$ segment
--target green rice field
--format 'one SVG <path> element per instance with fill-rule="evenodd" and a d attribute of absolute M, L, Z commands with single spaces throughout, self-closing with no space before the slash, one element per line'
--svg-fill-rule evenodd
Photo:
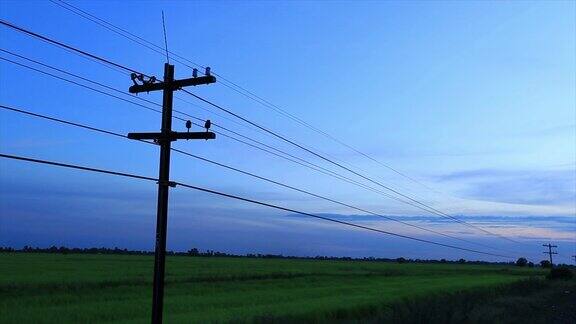
<path fill-rule="evenodd" d="M 405 300 L 509 284 L 543 274 L 542 270 L 509 266 L 457 264 L 429 264 L 351 261 L 168 256 L 166 270 L 166 290 L 164 316 L 166 323 L 321 322 L 352 321 L 368 318 L 386 310 L 387 306 Z M 129 255 L 0 253 L 0 323 L 95 323 L 106 322 L 129 323 L 148 323 L 150 315 L 153 256 Z"/>

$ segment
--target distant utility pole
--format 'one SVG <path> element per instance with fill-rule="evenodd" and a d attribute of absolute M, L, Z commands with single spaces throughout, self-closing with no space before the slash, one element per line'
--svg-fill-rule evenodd
<path fill-rule="evenodd" d="M 175 183 L 169 180 L 171 142 L 180 139 L 215 139 L 215 134 L 209 131 L 210 121 L 206 121 L 206 132 L 190 132 L 191 122 L 186 122 L 187 132 L 176 132 L 172 131 L 173 92 L 187 86 L 193 86 L 214 83 L 217 79 L 210 74 L 210 68 L 206 68 L 205 76 L 198 77 L 196 68 L 192 78 L 178 80 L 174 80 L 174 66 L 168 63 L 164 64 L 164 82 L 158 82 L 153 76 L 146 81 L 144 75 L 132 74 L 134 85 L 129 88 L 129 92 L 134 94 L 162 90 L 163 98 L 161 132 L 147 133 L 129 133 L 127 138 L 138 140 L 154 140 L 160 147 L 160 154 L 156 232 L 153 289 L 152 324 L 162 324 L 164 285 L 166 241 L 167 231 L 168 197 L 169 187 L 175 187 Z"/>
<path fill-rule="evenodd" d="M 544 247 L 548 247 L 548 251 L 543 252 L 544 254 L 548 254 L 549 256 L 550 266 L 553 267 L 553 261 L 552 256 L 553 254 L 557 254 L 557 252 L 553 252 L 552 249 L 553 248 L 557 248 L 557 246 L 555 245 L 551 245 L 550 243 L 548 244 L 543 244 Z"/>
<path fill-rule="evenodd" d="M 576 255 L 573 255 L 572 257 L 574 261 L 575 265 L 576 263 Z"/>

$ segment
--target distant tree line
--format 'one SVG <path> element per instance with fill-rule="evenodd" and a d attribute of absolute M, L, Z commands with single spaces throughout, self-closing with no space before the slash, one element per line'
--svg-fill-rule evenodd
<path fill-rule="evenodd" d="M 270 254 L 250 253 L 243 255 L 233 254 L 211 250 L 207 250 L 203 252 L 196 248 L 193 248 L 185 252 L 166 251 L 166 255 L 182 256 L 205 257 L 221 257 L 244 258 L 279 259 L 303 259 L 326 260 L 357 261 L 391 262 L 402 263 L 431 263 L 462 264 L 475 264 L 479 265 L 484 264 L 513 265 L 524 267 L 535 267 L 534 263 L 528 262 L 526 258 L 520 258 L 515 262 L 498 262 L 476 261 L 468 261 L 464 259 L 454 260 L 440 259 L 442 260 L 428 259 L 407 259 L 403 257 L 395 258 L 387 258 L 365 257 L 360 258 L 346 257 L 324 256 L 305 257 L 303 256 L 287 256 L 280 254 Z M 83 248 L 70 248 L 63 246 L 53 246 L 45 248 L 25 246 L 21 249 L 17 249 L 10 247 L 0 247 L 0 253 L 43 253 L 66 254 L 105 254 L 128 255 L 154 255 L 154 251 L 134 250 L 123 249 L 118 247 L 110 248 L 101 247 Z M 546 260 L 542 260 L 538 265 L 545 268 L 550 267 L 550 263 Z"/>
<path fill-rule="evenodd" d="M 33 247 L 25 245 L 22 249 L 15 249 L 11 247 L 0 247 L 0 252 L 7 252 L 30 253 L 45 253 L 68 254 L 114 254 L 137 255 L 153 255 L 155 252 L 145 251 L 141 251 L 129 250 L 125 248 L 121 249 L 117 247 L 113 248 L 107 248 L 103 247 L 97 248 L 94 247 L 90 248 L 70 248 L 62 246 L 59 247 L 53 246 L 46 248 Z"/>

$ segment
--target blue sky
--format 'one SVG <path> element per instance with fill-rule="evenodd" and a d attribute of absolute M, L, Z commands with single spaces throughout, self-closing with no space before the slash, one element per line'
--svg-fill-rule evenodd
<path fill-rule="evenodd" d="M 221 137 L 213 141 L 178 142 L 175 147 L 355 205 L 496 247 L 539 260 L 542 241 L 555 240 L 564 256 L 574 254 L 576 201 L 576 5 L 571 1 L 524 2 L 171 2 L 79 1 L 72 4 L 160 45 L 163 41 L 160 11 L 166 12 L 169 50 L 205 66 L 352 146 L 434 189 L 430 190 L 218 84 L 194 88 L 194 92 L 331 157 L 443 211 L 527 243 L 515 245 L 425 213 L 417 209 L 301 167 Z M 148 183 L 0 160 L 0 245 L 117 246 L 151 250 L 155 216 L 155 187 Z M 485 258 L 299 218 L 284 213 L 176 188 L 171 197 L 169 249 L 196 247 L 241 253 L 254 252 L 311 255 L 321 254 L 425 257 Z M 0 110 L 0 147 L 2 152 L 155 176 L 157 172 L 157 149 Z M 160 115 L 5 62 L 0 62 L 0 103 L 121 132 L 158 130 Z M 160 78 L 165 57 L 75 15 L 49 1 L 1 2 L 1 18 Z M 313 213 L 329 214 L 388 230 L 448 243 L 446 239 L 380 219 L 366 217 L 353 210 L 299 194 L 174 153 L 171 178 Z M 131 82 L 126 75 L 2 27 L 0 47 L 126 91 Z M 260 132 L 222 118 L 210 107 L 181 92 L 175 102 L 175 108 L 226 126 L 335 171 L 342 172 L 323 161 Z M 189 77 L 191 69 L 176 62 L 177 77 Z M 160 103 L 160 94 L 139 95 Z M 185 130 L 183 122 L 174 121 L 174 129 Z M 3 52 L 2 57 L 18 60 Z"/>

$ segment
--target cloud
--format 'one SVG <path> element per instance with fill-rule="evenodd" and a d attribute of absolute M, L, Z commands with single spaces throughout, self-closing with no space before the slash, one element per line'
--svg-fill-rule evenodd
<path fill-rule="evenodd" d="M 169 223 L 169 248 L 179 250 L 195 247 L 237 253 L 281 253 L 289 255 L 326 255 L 432 257 L 485 258 L 474 254 L 464 255 L 459 251 L 436 247 L 391 236 L 370 232 L 316 219 L 243 203 L 192 191 L 172 190 Z M 50 178 L 41 180 L 50 184 L 42 186 L 33 179 L 17 182 L 5 181 L 9 186 L 0 186 L 0 245 L 20 246 L 27 245 L 48 246 L 52 245 L 125 247 L 136 249 L 152 249 L 155 225 L 156 199 L 155 187 L 136 183 L 110 185 L 108 180 L 85 182 L 83 178 L 65 178 L 55 185 Z M 569 217 L 549 216 L 497 216 L 469 215 L 457 216 L 466 221 L 493 228 L 495 232 L 530 240 L 555 238 L 573 242 L 575 225 Z M 431 234 L 373 215 L 338 213 L 318 214 L 323 216 L 444 243 L 456 243 L 447 238 Z M 406 221 L 474 241 L 492 244 L 493 238 L 437 216 L 430 215 L 394 216 L 395 219 Z M 297 209 L 310 210 L 314 208 L 301 208 L 302 201 L 291 200 Z M 476 172 L 474 178 L 484 179 L 486 172 Z M 283 198 L 272 191 L 266 199 Z"/>
<path fill-rule="evenodd" d="M 471 157 L 506 154 L 510 153 L 510 149 L 495 148 L 483 149 L 464 147 L 454 148 L 456 147 L 445 148 L 427 147 L 413 146 L 409 147 L 398 145 L 395 146 L 394 143 L 390 143 L 390 145 L 384 146 L 380 144 L 369 147 L 365 149 L 365 152 L 378 159 L 388 160 L 391 159 L 411 159 L 416 158 L 420 159 L 426 157 Z M 336 155 L 337 156 L 344 159 L 357 159 L 362 160 L 357 153 L 351 151 L 347 151 Z"/>
<path fill-rule="evenodd" d="M 480 169 L 478 170 L 469 170 L 443 175 L 437 178 L 442 181 L 465 182 L 466 187 L 459 195 L 472 199 L 513 204 L 555 206 L 574 206 L 576 202 L 576 169 L 541 171 L 515 171 L 492 169 Z"/>
<path fill-rule="evenodd" d="M 544 228 L 551 228 L 566 229 L 570 227 L 576 231 L 576 218 L 568 216 L 510 216 L 488 215 L 458 215 L 457 218 L 466 222 L 481 225 L 487 225 L 500 227 L 504 227 L 520 225 L 525 226 L 532 226 Z M 363 222 L 394 222 L 394 220 L 373 215 L 339 214 L 321 214 L 316 214 L 316 215 L 330 218 L 341 221 L 354 222 L 358 223 Z M 406 222 L 417 223 L 417 222 L 441 225 L 454 224 L 454 220 L 432 215 L 401 216 L 383 215 L 401 221 Z M 288 214 L 284 217 L 293 218 L 308 218 L 310 217 L 298 214 Z"/>

